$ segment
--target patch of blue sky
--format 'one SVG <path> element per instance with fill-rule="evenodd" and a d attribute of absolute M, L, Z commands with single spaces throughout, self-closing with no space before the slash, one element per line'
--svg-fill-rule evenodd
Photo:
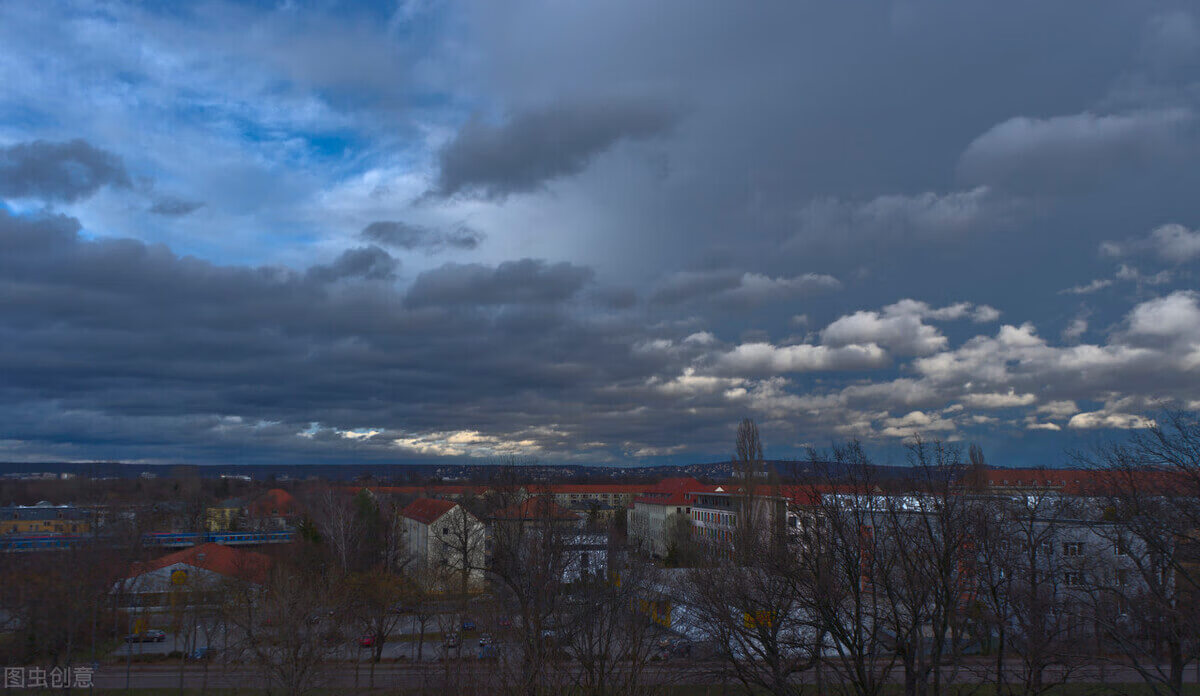
<path fill-rule="evenodd" d="M 0 99 L 0 133 L 9 132 L 25 134 L 55 129 L 61 125 L 60 121 L 52 112 L 37 108 L 25 102 L 8 101 Z M 13 139 L 27 139 L 14 137 Z"/>

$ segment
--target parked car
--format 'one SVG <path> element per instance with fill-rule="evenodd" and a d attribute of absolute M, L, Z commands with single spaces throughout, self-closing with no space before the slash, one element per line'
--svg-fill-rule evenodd
<path fill-rule="evenodd" d="M 482 647 L 490 645 L 492 641 L 490 634 L 486 633 L 481 633 L 478 639 L 479 646 Z"/>
<path fill-rule="evenodd" d="M 501 628 L 512 628 L 512 622 L 510 618 L 506 617 L 500 617 L 498 621 L 498 626 Z"/>
<path fill-rule="evenodd" d="M 202 661 L 210 659 L 214 653 L 210 647 L 199 647 L 192 651 L 192 652 L 187 658 L 194 661 Z"/>
<path fill-rule="evenodd" d="M 464 631 L 471 631 L 476 630 L 476 624 L 473 620 L 468 618 L 469 619 L 463 619 L 461 623 L 461 629 Z"/>
<path fill-rule="evenodd" d="M 150 629 L 140 633 L 136 633 L 128 634 L 125 638 L 125 642 L 129 643 L 138 642 L 165 642 L 166 638 L 166 632 L 156 629 Z"/>
<path fill-rule="evenodd" d="M 359 645 L 364 648 L 372 647 L 376 644 L 377 636 L 373 634 L 365 634 L 360 637 L 359 641 Z"/>
<path fill-rule="evenodd" d="M 444 637 L 444 645 L 447 649 L 460 647 L 461 643 L 461 636 L 456 632 L 447 632 Z"/>

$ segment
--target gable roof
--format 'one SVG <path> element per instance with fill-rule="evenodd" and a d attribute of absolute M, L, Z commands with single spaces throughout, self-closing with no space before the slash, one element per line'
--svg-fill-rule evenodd
<path fill-rule="evenodd" d="M 457 503 L 448 500 L 425 498 L 419 498 L 408 505 L 400 511 L 400 515 L 427 525 L 432 523 L 455 507 Z"/>
<path fill-rule="evenodd" d="M 646 489 L 642 495 L 634 499 L 635 503 L 663 505 L 687 505 L 691 503 L 696 491 L 705 489 L 705 485 L 697 479 L 690 477 L 671 477 L 660 480 L 652 487 Z"/>
<path fill-rule="evenodd" d="M 127 577 L 131 578 L 181 563 L 233 578 L 241 579 L 256 583 L 264 582 L 273 559 L 261 553 L 239 549 L 210 542 L 185 549 L 145 562 L 134 563 Z"/>
<path fill-rule="evenodd" d="M 520 520 L 530 520 L 547 519 L 565 521 L 577 521 L 581 519 L 579 515 L 567 509 L 556 503 L 548 496 L 538 496 L 497 511 L 492 516 L 497 519 Z"/>
<path fill-rule="evenodd" d="M 286 490 L 275 488 L 265 492 L 249 504 L 248 509 L 251 514 L 257 516 L 272 516 L 276 515 L 285 516 L 295 514 L 298 510 L 297 500 Z"/>

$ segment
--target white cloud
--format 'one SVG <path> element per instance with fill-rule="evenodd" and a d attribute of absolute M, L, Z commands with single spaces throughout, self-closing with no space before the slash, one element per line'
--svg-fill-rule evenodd
<path fill-rule="evenodd" d="M 1111 279 L 1096 279 L 1086 284 L 1073 286 L 1059 291 L 1059 294 L 1073 294 L 1077 295 L 1090 294 L 1102 289 L 1106 288 L 1112 285 Z"/>
<path fill-rule="evenodd" d="M 1074 401 L 1066 400 L 1057 400 L 1040 405 L 1036 410 L 1037 413 L 1043 414 L 1053 418 L 1064 418 L 1072 415 L 1078 412 L 1079 408 Z"/>
<path fill-rule="evenodd" d="M 395 446 L 421 455 L 442 456 L 466 456 L 475 458 L 494 456 L 500 454 L 523 454 L 540 452 L 543 448 L 538 439 L 532 438 L 516 439 L 484 434 L 474 430 L 459 430 L 457 431 L 435 432 L 398 437 L 391 440 Z"/>
<path fill-rule="evenodd" d="M 1191 230 L 1179 223 L 1168 223 L 1155 228 L 1147 236 L 1129 239 L 1123 242 L 1107 241 L 1100 244 L 1100 252 L 1104 255 L 1112 257 L 1124 257 L 1141 254 L 1153 254 L 1163 261 L 1176 265 L 1186 263 L 1200 257 L 1200 230 Z"/>
<path fill-rule="evenodd" d="M 1054 423 L 1046 422 L 1031 422 L 1026 425 L 1026 429 L 1031 430 L 1041 430 L 1058 432 L 1062 430 L 1061 426 Z"/>
<path fill-rule="evenodd" d="M 786 346 L 777 346 L 763 342 L 741 344 L 718 359 L 717 364 L 724 371 L 735 374 L 776 374 L 790 372 L 869 369 L 888 365 L 889 359 L 886 351 L 874 343 L 845 345 L 836 347 L 806 344 Z"/>
<path fill-rule="evenodd" d="M 893 417 L 884 419 L 881 434 L 885 436 L 905 438 L 928 432 L 947 431 L 954 431 L 956 427 L 953 421 L 943 418 L 938 414 L 931 415 L 919 410 L 912 411 L 901 417 L 897 418 Z"/>
<path fill-rule="evenodd" d="M 1171 272 L 1164 270 L 1152 275 L 1144 275 L 1137 268 L 1129 266 L 1125 264 L 1120 264 L 1115 275 L 1118 279 L 1146 285 L 1160 285 L 1171 281 Z"/>
<path fill-rule="evenodd" d="M 1136 414 L 1097 411 L 1075 414 L 1068 423 L 1068 427 L 1074 429 L 1136 429 L 1154 427 L 1155 421 Z"/>
<path fill-rule="evenodd" d="M 878 311 L 859 311 L 835 320 L 821 332 L 822 343 L 833 346 L 873 343 L 883 346 L 903 355 L 928 355 L 946 347 L 947 339 L 937 328 L 924 323 L 923 319 L 938 320 L 956 320 L 969 317 L 976 321 L 991 321 L 999 316 L 999 312 L 985 304 L 973 310 L 971 303 L 961 302 L 935 309 L 926 303 L 909 299 L 903 299 Z"/>
<path fill-rule="evenodd" d="M 1143 337 L 1176 341 L 1196 341 L 1200 336 L 1200 307 L 1197 293 L 1189 291 L 1177 291 L 1165 297 L 1153 299 L 1136 306 L 1128 316 L 1129 334 L 1134 337 Z"/>
<path fill-rule="evenodd" d="M 1031 393 L 1018 394 L 1011 390 L 1006 393 L 978 393 L 965 395 L 961 400 L 969 406 L 989 409 L 1002 408 L 1008 408 L 1031 405 L 1037 401 L 1036 396 Z"/>
<path fill-rule="evenodd" d="M 1088 330 L 1088 324 L 1087 320 L 1081 317 L 1076 317 L 1070 321 L 1067 327 L 1063 330 L 1062 335 L 1065 340 L 1072 341 L 1076 341 Z"/>
<path fill-rule="evenodd" d="M 691 397 L 721 393 L 742 385 L 744 381 L 740 378 L 722 377 L 698 374 L 694 368 L 688 367 L 678 376 L 666 382 L 656 377 L 650 379 L 649 386 L 662 394 L 675 397 Z"/>
<path fill-rule="evenodd" d="M 1200 256 L 1200 231 L 1194 231 L 1178 224 L 1167 224 L 1157 228 L 1151 232 L 1150 237 L 1156 251 L 1161 258 L 1167 261 L 1178 264 L 1190 261 Z"/>
<path fill-rule="evenodd" d="M 988 305 L 977 305 L 972 316 L 972 321 L 979 323 L 988 323 L 996 321 L 1000 318 L 1001 312 L 997 309 Z"/>

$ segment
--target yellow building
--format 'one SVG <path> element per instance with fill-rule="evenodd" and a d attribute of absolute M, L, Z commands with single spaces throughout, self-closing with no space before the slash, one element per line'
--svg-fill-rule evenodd
<path fill-rule="evenodd" d="M 67 505 L 53 505 L 44 501 L 32 506 L 13 506 L 0 508 L 0 534 L 17 534 L 30 535 L 53 534 L 85 534 L 91 529 L 83 510 Z"/>
<path fill-rule="evenodd" d="M 233 530 L 242 513 L 242 502 L 236 499 L 228 499 L 205 509 L 205 522 L 207 530 L 216 532 Z"/>

